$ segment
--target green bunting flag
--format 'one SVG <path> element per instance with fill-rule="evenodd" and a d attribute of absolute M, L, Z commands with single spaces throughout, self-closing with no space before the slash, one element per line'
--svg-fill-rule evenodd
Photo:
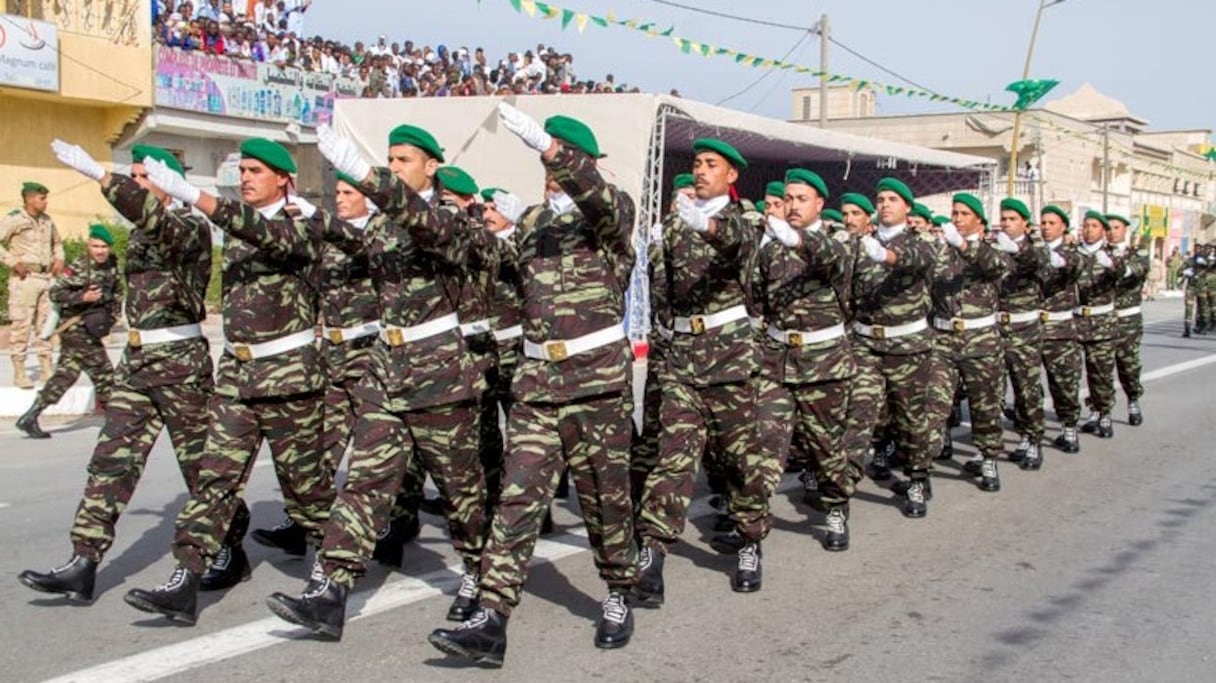
<path fill-rule="evenodd" d="M 1041 80 L 1024 80 L 1015 82 L 1008 85 L 1005 90 L 1019 96 L 1012 108 L 1023 111 L 1037 102 L 1058 84 L 1057 80 L 1045 79 Z"/>

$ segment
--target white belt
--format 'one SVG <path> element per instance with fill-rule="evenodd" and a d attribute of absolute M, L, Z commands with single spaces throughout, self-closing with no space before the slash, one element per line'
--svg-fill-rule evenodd
<path fill-rule="evenodd" d="M 1117 316 L 1120 318 L 1130 317 L 1141 313 L 1141 306 L 1137 305 L 1134 306 L 1117 310 Z"/>
<path fill-rule="evenodd" d="M 323 336 L 335 345 L 361 338 L 377 335 L 381 329 L 380 320 L 366 322 L 357 326 L 343 328 L 323 326 Z"/>
<path fill-rule="evenodd" d="M 193 323 L 171 327 L 146 330 L 128 329 L 128 345 L 134 348 L 139 348 L 146 345 L 161 344 L 197 338 L 203 336 L 201 325 L 197 323 Z"/>
<path fill-rule="evenodd" d="M 225 339 L 225 350 L 242 362 L 246 362 L 265 358 L 285 353 L 314 343 L 316 338 L 314 329 L 309 329 L 266 342 L 251 344 L 235 343 Z"/>
<path fill-rule="evenodd" d="M 792 331 L 782 330 L 770 325 L 767 329 L 767 335 L 777 341 L 793 347 L 816 344 L 843 337 L 846 331 L 843 322 L 829 327 L 810 331 Z"/>
<path fill-rule="evenodd" d="M 507 341 L 521 337 L 523 333 L 522 325 L 517 324 L 511 327 L 493 331 L 493 335 L 496 341 L 500 342 Z"/>
<path fill-rule="evenodd" d="M 738 305 L 710 315 L 701 315 L 689 317 L 674 317 L 672 329 L 676 332 L 687 334 L 699 335 L 716 328 L 721 327 L 732 322 L 748 318 L 748 313 L 745 305 Z"/>
<path fill-rule="evenodd" d="M 895 338 L 915 334 L 928 328 L 927 320 L 918 320 L 909 323 L 891 326 L 885 325 L 867 325 L 856 321 L 853 326 L 854 331 L 862 336 L 877 339 Z"/>
<path fill-rule="evenodd" d="M 963 318 L 959 317 L 951 318 L 946 318 L 934 317 L 934 326 L 938 331 L 951 332 L 960 334 L 966 331 L 986 328 L 992 326 L 996 323 L 996 316 L 992 314 L 974 318 Z"/>
<path fill-rule="evenodd" d="M 998 318 L 1001 323 L 1005 325 L 1019 324 L 1034 321 L 1039 321 L 1041 318 L 1041 311 L 1036 311 L 1022 312 L 1018 313 L 1002 311 L 998 313 Z"/>
<path fill-rule="evenodd" d="M 1095 306 L 1078 306 L 1073 309 L 1074 316 L 1083 317 L 1091 317 L 1108 314 L 1115 310 L 1114 303 Z"/>
<path fill-rule="evenodd" d="M 1041 322 L 1065 322 L 1073 319 L 1073 313 L 1071 310 L 1059 311 L 1050 311 L 1044 310 L 1039 312 L 1039 317 Z"/>
<path fill-rule="evenodd" d="M 489 319 L 482 319 L 467 323 L 460 324 L 461 335 L 466 337 L 489 332 L 491 331 L 491 324 Z"/>
<path fill-rule="evenodd" d="M 394 347 L 432 337 L 459 327 L 459 321 L 457 313 L 451 313 L 444 316 L 416 325 L 405 327 L 384 324 L 379 337 L 388 345 Z"/>
<path fill-rule="evenodd" d="M 524 352 L 527 357 L 555 362 L 602 347 L 625 338 L 625 332 L 622 325 L 618 323 L 610 327 L 570 340 L 553 340 L 538 344 L 524 339 Z"/>

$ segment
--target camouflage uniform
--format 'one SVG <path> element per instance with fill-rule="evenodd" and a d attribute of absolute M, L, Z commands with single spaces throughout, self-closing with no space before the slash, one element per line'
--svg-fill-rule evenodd
<path fill-rule="evenodd" d="M 743 479 L 748 473 L 762 469 L 755 436 L 755 395 L 751 379 L 757 368 L 757 352 L 747 310 L 746 268 L 755 245 L 753 228 L 738 205 L 728 203 L 712 217 L 716 227 L 713 233 L 698 234 L 673 213 L 663 225 L 662 279 L 655 285 L 665 310 L 655 316 L 666 323 L 665 363 L 660 382 L 661 392 L 657 462 L 646 479 L 635 531 L 644 544 L 665 554 L 667 546 L 675 542 L 683 530 L 701 456 L 709 443 L 729 463 L 735 490 L 731 491 L 730 504 L 737 517 L 767 517 L 767 497 L 762 476 L 750 483 Z M 705 322 L 712 315 L 723 319 L 721 323 Z"/>
<path fill-rule="evenodd" d="M 964 395 L 962 378 L 952 361 L 953 354 L 949 340 L 943 341 L 938 338 L 954 333 L 934 329 L 934 353 L 930 373 L 930 383 L 925 412 L 927 422 L 939 426 L 938 433 L 933 436 L 929 449 L 931 453 L 940 454 L 948 446 L 952 455 L 951 426 L 949 416 L 958 409 Z M 930 244 L 934 257 L 934 264 L 930 280 L 931 292 L 941 283 L 950 281 L 954 259 L 950 253 L 955 250 L 930 232 L 920 232 L 917 236 Z M 933 327 L 933 311 L 928 318 L 929 326 Z"/>
<path fill-rule="evenodd" d="M 1109 244 L 1103 243 L 1100 248 L 1112 258 L 1113 267 L 1105 268 L 1081 246 L 1078 250 L 1083 259 L 1077 282 L 1078 305 L 1074 310 L 1079 340 L 1084 352 L 1086 376 L 1089 392 L 1087 403 L 1093 411 L 1101 415 L 1110 413 L 1115 403 L 1114 378 L 1115 342 L 1119 335 L 1119 326 L 1115 308 L 1116 287 L 1125 267 L 1122 260 Z"/>
<path fill-rule="evenodd" d="M 855 373 L 847 385 L 848 394 L 841 446 L 846 458 L 848 475 L 854 486 L 863 479 L 866 458 L 870 450 L 876 425 L 885 422 L 885 398 L 883 394 L 882 379 L 870 365 L 855 362 Z M 859 342 L 853 328 L 855 318 L 852 306 L 853 295 L 853 273 L 857 266 L 858 260 L 866 258 L 860 247 L 860 237 L 841 230 L 832 236 L 845 248 L 844 263 L 846 267 L 839 296 L 846 317 L 845 322 L 852 346 L 856 346 Z"/>
<path fill-rule="evenodd" d="M 115 387 L 106 406 L 106 421 L 88 467 L 88 477 L 70 535 L 76 554 L 99 562 L 113 543 L 115 524 L 131 497 L 162 427 L 166 429 L 188 490 L 195 491 L 208 422 L 208 409 L 213 387 L 213 368 L 208 341 L 197 326 L 206 318 L 205 296 L 212 269 L 211 232 L 206 220 L 187 209 L 169 209 L 129 177 L 114 173 L 103 192 L 107 200 L 134 225 L 126 250 L 128 344 L 116 370 Z M 155 335 L 170 334 L 170 340 L 152 341 Z"/>
<path fill-rule="evenodd" d="M 508 420 L 508 449 L 500 504 L 482 562 L 481 605 L 507 616 L 518 603 L 534 545 L 565 460 L 574 482 L 597 568 L 611 589 L 626 589 L 636 581 L 637 549 L 634 541 L 629 480 L 629 450 L 631 431 L 630 350 L 623 331 L 624 293 L 635 260 L 631 240 L 634 217 L 633 200 L 603 180 L 589 154 L 563 145 L 545 166 L 576 206 L 561 215 L 549 206 L 531 207 L 519 221 L 519 271 L 522 289 L 525 347 L 513 384 L 514 405 Z M 567 357 L 571 340 L 597 333 L 610 340 L 617 336 L 613 329 L 621 331 L 618 339 Z"/>
<path fill-rule="evenodd" d="M 1001 401 L 1003 390 L 1004 357 L 996 319 L 999 285 L 1012 266 L 1010 256 L 983 239 L 968 239 L 965 251 L 948 246 L 933 283 L 933 324 L 938 333 L 935 339 L 936 361 L 947 367 L 952 377 L 949 386 L 954 387 L 956 377 L 961 380 L 966 390 L 971 418 L 972 441 L 983 458 L 993 458 L 1002 452 Z M 946 414 L 929 417 L 940 425 L 945 423 Z"/>
<path fill-rule="evenodd" d="M 357 415 L 346 483 L 333 507 L 319 556 L 326 576 L 348 588 L 365 570 L 365 563 L 374 550 L 378 531 L 387 525 L 394 499 L 413 463 L 430 474 L 440 491 L 452 543 L 468 572 L 475 572 L 480 560 L 486 525 L 484 476 L 477 455 L 476 375 L 459 326 L 457 311 L 468 232 L 460 226 L 459 210 L 454 204 L 437 202 L 442 190 L 436 185 L 428 201 L 385 168 L 374 168 L 371 180 L 363 183 L 362 190 L 384 212 L 369 223 L 363 240 L 378 293 L 383 332 L 373 348 L 370 369 L 354 387 Z"/>
<path fill-rule="evenodd" d="M 1216 294 L 1216 254 L 1211 247 L 1204 247 L 1197 251 L 1202 254 L 1206 263 L 1195 266 L 1195 275 L 1193 282 L 1197 285 L 1195 289 L 1196 309 L 1196 326 L 1202 329 L 1205 333 L 1213 331 L 1216 326 L 1216 320 L 1213 309 L 1213 299 Z"/>
<path fill-rule="evenodd" d="M 1078 302 L 1076 285 L 1083 259 L 1074 246 L 1063 245 L 1060 237 L 1055 244 L 1047 244 L 1045 251 L 1054 252 L 1066 261 L 1063 268 L 1048 268 L 1041 284 L 1043 298 L 1041 318 L 1042 324 L 1042 362 L 1056 417 L 1062 427 L 1075 427 L 1080 418 L 1079 388 L 1082 358 L 1073 311 Z"/>
<path fill-rule="evenodd" d="M 1142 250 L 1134 249 L 1125 244 L 1115 247 L 1122 257 L 1126 270 L 1117 282 L 1116 310 L 1119 330 L 1115 350 L 1115 360 L 1118 379 L 1129 402 L 1138 401 L 1144 393 L 1140 378 L 1142 370 L 1141 359 L 1141 342 L 1143 334 L 1143 317 L 1140 311 L 1143 287 L 1150 267 L 1148 255 Z"/>
<path fill-rule="evenodd" d="M 486 472 L 487 486 L 487 507 L 491 510 L 496 507 L 501 487 L 501 475 L 505 453 L 505 443 L 500 425 L 500 414 L 509 416 L 512 404 L 511 386 L 519 358 L 522 335 L 517 246 L 512 236 L 491 236 L 497 243 L 498 267 L 497 278 L 494 282 L 489 316 L 492 333 L 497 345 L 498 364 L 489 369 L 487 376 L 487 387 L 481 399 L 479 458 Z"/>
<path fill-rule="evenodd" d="M 53 373 L 38 394 L 37 401 L 44 405 L 55 405 L 77 380 L 82 371 L 88 375 L 94 386 L 97 401 L 104 406 L 109 400 L 113 384 L 113 367 L 102 343 L 121 311 L 121 287 L 116 256 L 111 255 L 105 263 L 97 264 L 87 254 L 77 258 L 50 287 L 50 300 L 59 307 L 61 317 L 60 354 Z M 81 301 L 81 295 L 92 286 L 100 287 L 102 298 L 96 302 L 88 303 Z"/>
<path fill-rule="evenodd" d="M 631 493 L 635 507 L 640 505 L 647 478 L 659 460 L 659 437 L 663 427 L 660 418 L 663 381 L 665 377 L 671 325 L 670 307 L 668 303 L 667 267 L 663 242 L 664 224 L 659 224 L 649 237 L 647 247 L 647 277 L 649 288 L 650 333 L 643 397 L 641 429 L 635 436 L 631 445 L 630 473 Z M 674 220 L 674 215 L 667 220 Z"/>
<path fill-rule="evenodd" d="M 799 231 L 803 242 L 793 249 L 771 239 L 761 240 L 755 295 L 766 322 L 765 339 L 761 346 L 761 367 L 757 392 L 760 453 L 741 471 L 746 478 L 765 477 L 762 491 L 745 497 L 746 514 L 740 515 L 740 531 L 751 540 L 760 540 L 769 530 L 767 497 L 774 492 L 796 434 L 807 449 L 811 476 L 816 476 L 821 501 L 829 508 L 848 504 L 855 486 L 844 444 L 850 391 L 848 386 L 857 369 L 845 324 L 851 251 L 819 222 Z"/>
<path fill-rule="evenodd" d="M 1019 240 L 1020 251 L 1012 257 L 1013 267 L 1001 284 L 999 321 L 1007 374 L 1014 393 L 1014 423 L 1016 431 L 1031 444 L 1038 445 L 1042 440 L 1044 428 L 1043 391 L 1041 381 L 1042 349 L 1042 327 L 1041 314 L 1043 299 L 1040 282 L 1050 274 L 1045 251 L 1032 244 L 1030 237 L 1026 236 Z"/>
<path fill-rule="evenodd" d="M 24 377 L 24 365 L 30 334 L 34 335 L 34 348 L 44 368 L 51 366 L 52 341 L 40 339 L 39 334 L 50 311 L 51 303 L 48 295 L 52 280 L 51 269 L 54 262 L 65 258 L 61 240 L 51 217 L 44 213 L 35 219 L 22 209 L 14 209 L 0 221 L 0 262 L 11 269 L 19 263 L 25 265 L 28 275 L 23 279 L 11 274 L 8 281 L 8 293 L 10 330 L 10 351 L 14 366 L 20 366 L 19 377 Z"/>
<path fill-rule="evenodd" d="M 326 519 L 335 494 L 334 474 L 322 445 L 322 394 L 325 382 L 320 349 L 311 338 L 317 318 L 323 244 L 315 224 L 291 214 L 285 206 L 266 207 L 266 214 L 247 204 L 217 198 L 217 207 L 210 220 L 228 235 L 223 247 L 223 312 L 226 352 L 220 357 L 215 391 L 197 488 L 177 518 L 174 554 L 181 566 L 198 575 L 215 559 L 230 524 L 242 524 L 248 513 L 239 496 L 263 441 L 268 441 L 288 516 L 315 536 Z M 260 347 L 272 342 L 281 349 Z"/>

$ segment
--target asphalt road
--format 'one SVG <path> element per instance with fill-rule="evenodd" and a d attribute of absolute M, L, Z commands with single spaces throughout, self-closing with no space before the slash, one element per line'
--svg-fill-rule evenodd
<path fill-rule="evenodd" d="M 0 678 L 7 681 L 63 680 L 402 680 L 411 681 L 726 680 L 1009 680 L 1194 681 L 1212 678 L 1211 634 L 1216 632 L 1216 596 L 1210 582 L 1216 568 L 1216 462 L 1209 439 L 1213 416 L 1210 388 L 1216 383 L 1216 337 L 1180 340 L 1179 300 L 1147 304 L 1145 426 L 1129 428 L 1120 402 L 1113 441 L 1084 436 L 1080 455 L 1064 455 L 1048 447 L 1044 469 L 1034 474 L 1002 466 L 1003 491 L 983 494 L 959 474 L 960 458 L 941 467 L 927 519 L 903 519 L 893 494 L 867 480 L 853 503 L 851 550 L 832 555 L 819 548 L 823 518 L 800 502 L 792 476 L 775 501 L 776 529 L 764 546 L 765 585 L 761 592 L 743 596 L 728 589 L 734 561 L 708 548 L 711 518 L 702 497 L 694 506 L 695 519 L 667 564 L 667 603 L 660 611 L 637 611 L 635 640 L 622 651 L 598 651 L 590 643 L 603 594 L 572 507 L 557 510 L 559 533 L 540 544 L 523 603 L 511 619 L 506 666 L 496 671 L 456 667 L 425 642 L 428 631 L 441 626 L 457 579 L 453 556 L 432 517 L 420 542 L 408 548 L 404 573 L 375 568 L 360 584 L 349 608 L 345 639 L 338 644 L 313 641 L 269 613 L 263 601 L 273 591 L 299 592 L 310 565 L 249 543 L 254 577 L 223 595 L 206 594 L 197 627 L 180 627 L 135 611 L 121 601 L 127 589 L 159 584 L 173 568 L 168 550 L 173 516 L 185 501 L 184 488 L 166 443 L 159 444 L 99 576 L 96 604 L 79 608 L 25 589 L 14 578 L 24 568 L 47 569 L 70 555 L 67 535 L 98 428 L 97 420 L 51 424 L 56 437 L 45 443 L 20 438 L 6 425 L 0 431 L 0 601 L 6 613 L 0 624 Z M 256 528 L 277 522 L 280 498 L 265 451 L 247 489 Z M 965 429 L 956 431 L 958 457 L 970 453 Z"/>

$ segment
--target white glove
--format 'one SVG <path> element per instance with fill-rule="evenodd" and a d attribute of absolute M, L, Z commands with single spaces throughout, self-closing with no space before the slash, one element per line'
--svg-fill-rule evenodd
<path fill-rule="evenodd" d="M 709 219 L 696 206 L 693 200 L 682 194 L 678 194 L 676 200 L 676 204 L 677 212 L 681 220 L 695 231 L 702 233 L 706 233 L 709 228 Z"/>
<path fill-rule="evenodd" d="M 1051 266 L 1056 269 L 1064 268 L 1067 264 L 1067 261 L 1057 252 L 1049 250 L 1049 262 Z"/>
<path fill-rule="evenodd" d="M 1100 250 L 1095 255 L 1096 262 L 1103 268 L 1108 269 L 1113 266 L 1113 262 L 1108 253 L 1104 250 Z"/>
<path fill-rule="evenodd" d="M 53 151 L 61 163 L 94 180 L 100 181 L 106 175 L 106 170 L 79 146 L 70 144 L 58 139 L 54 139 L 51 145 Z"/>
<path fill-rule="evenodd" d="M 170 196 L 192 206 L 198 202 L 201 193 L 200 189 L 191 184 L 184 178 L 168 167 L 164 162 L 154 159 L 145 159 L 144 165 L 150 182 Z"/>
<path fill-rule="evenodd" d="M 499 118 L 505 128 L 520 138 L 526 145 L 539 152 L 546 152 L 552 144 L 552 137 L 546 133 L 537 121 L 509 104 L 503 102 L 498 105 Z"/>
<path fill-rule="evenodd" d="M 523 201 L 518 197 L 508 192 L 500 191 L 493 192 L 492 199 L 496 210 L 508 220 L 512 224 L 516 223 L 523 214 L 525 207 Z"/>
<path fill-rule="evenodd" d="M 964 240 L 957 228 L 952 222 L 946 222 L 941 227 L 943 238 L 950 246 L 957 248 L 962 246 Z"/>
<path fill-rule="evenodd" d="M 299 209 L 304 218 L 311 219 L 317 210 L 317 207 L 298 195 L 293 194 L 288 197 L 288 204 L 293 205 Z"/>
<path fill-rule="evenodd" d="M 866 235 L 861 238 L 861 245 L 867 257 L 876 262 L 885 263 L 887 260 L 888 251 L 877 239 L 870 235 Z"/>
<path fill-rule="evenodd" d="M 662 244 L 663 238 L 663 225 L 661 222 L 657 222 L 650 228 L 649 235 L 649 241 L 658 244 Z"/>
<path fill-rule="evenodd" d="M 1010 254 L 1015 254 L 1019 252 L 1019 245 L 1004 232 L 997 232 L 995 237 L 996 247 L 1000 250 Z"/>
<path fill-rule="evenodd" d="M 1205 257 L 1199 256 L 1201 257 L 1196 257 L 1195 262 L 1199 265 L 1207 265 L 1208 261 Z"/>
<path fill-rule="evenodd" d="M 1194 270 L 1191 268 L 1187 268 L 1182 273 L 1184 277 L 1190 278 L 1194 276 Z"/>
<path fill-rule="evenodd" d="M 330 161 L 336 169 L 360 181 L 366 178 L 371 173 L 371 165 L 364 160 L 352 142 L 336 133 L 327 125 L 323 124 L 317 128 L 317 143 L 318 149 L 326 159 Z"/>
<path fill-rule="evenodd" d="M 775 239 L 779 241 L 784 245 L 791 248 L 798 246 L 801 241 L 801 237 L 798 231 L 793 228 L 784 220 L 771 215 L 767 217 L 767 232 Z"/>

